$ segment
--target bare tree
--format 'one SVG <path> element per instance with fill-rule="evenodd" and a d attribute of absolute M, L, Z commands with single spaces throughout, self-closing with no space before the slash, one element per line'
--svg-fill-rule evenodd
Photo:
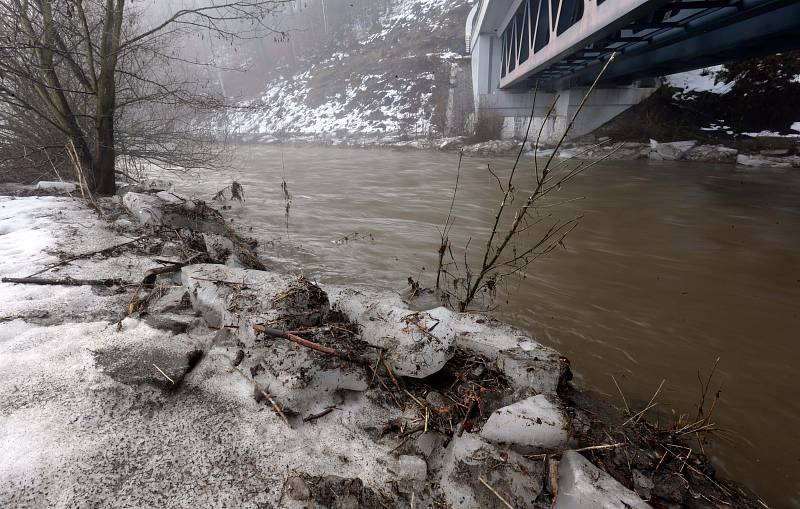
<path fill-rule="evenodd" d="M 25 146 L 23 157 L 30 159 L 30 154 L 62 153 L 66 143 L 74 148 L 92 190 L 100 194 L 114 194 L 115 174 L 118 156 L 142 157 L 165 166 L 212 163 L 220 154 L 212 145 L 221 118 L 220 112 L 229 105 L 225 97 L 208 83 L 194 78 L 189 67 L 208 63 L 187 57 L 175 46 L 176 41 L 192 36 L 200 38 L 213 37 L 226 41 L 259 37 L 273 31 L 268 24 L 269 16 L 289 0 L 195 0 L 190 8 L 175 9 L 155 22 L 139 0 L 0 0 L 0 131 Z M 27 134 L 40 131 L 47 133 L 33 138 Z"/>

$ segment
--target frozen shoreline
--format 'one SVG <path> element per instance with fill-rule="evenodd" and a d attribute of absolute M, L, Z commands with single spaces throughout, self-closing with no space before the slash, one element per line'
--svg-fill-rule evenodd
<path fill-rule="evenodd" d="M 548 468 L 563 478 L 561 493 L 584 492 L 597 503 L 601 484 L 613 500 L 644 505 L 639 496 L 616 482 L 615 457 L 624 463 L 629 452 L 645 473 L 627 481 L 638 494 L 658 500 L 687 493 L 662 492 L 658 479 L 648 477 L 645 464 L 668 469 L 682 458 L 659 460 L 638 441 L 625 445 L 626 455 L 598 432 L 627 420 L 621 413 L 603 424 L 594 423 L 566 382 L 567 366 L 559 355 L 517 330 L 476 315 L 457 315 L 441 308 L 413 313 L 397 294 L 375 290 L 319 287 L 298 277 L 244 268 L 236 240 L 228 246 L 223 235 L 216 247 L 219 264 L 187 265 L 178 273 L 160 275 L 152 289 L 0 284 L 0 298 L 5 304 L 0 315 L 0 423 L 0 448 L 12 452 L 0 459 L 0 502 L 7 507 L 70 506 L 79 501 L 124 507 L 141 505 L 246 507 L 326 505 L 317 487 L 339 484 L 323 477 L 360 478 L 364 487 L 340 493 L 335 503 L 365 505 L 371 496 L 394 505 L 423 507 L 441 498 L 454 507 L 504 506 L 479 478 L 515 501 L 515 507 L 550 507 L 556 495 Z M 145 241 L 59 266 L 42 277 L 115 278 L 136 282 L 161 259 L 185 259 L 179 244 L 159 238 L 153 216 L 142 210 L 166 209 L 168 202 L 155 189 L 104 201 L 105 217 L 101 219 L 76 199 L 47 197 L 0 198 L 1 277 L 24 277 L 60 260 L 55 251 L 69 256 L 118 245 L 152 232 Z M 268 318 L 293 330 L 330 327 L 333 311 L 360 328 L 360 333 L 331 345 L 388 360 L 411 393 L 411 399 L 372 383 L 382 375 L 331 360 L 287 341 L 256 336 L 251 326 Z M 423 422 L 444 423 L 442 416 L 457 410 L 422 378 L 452 367 L 458 351 L 486 361 L 478 377 L 491 372 L 502 388 L 476 405 L 485 416 L 467 413 L 469 428 L 462 436 L 449 437 L 446 430 L 402 434 Z M 258 393 L 261 386 L 285 408 L 299 412 L 289 427 Z M 702 478 L 710 467 L 695 457 L 688 464 L 702 474 L 691 479 L 696 489 L 716 489 Z M 486 457 L 505 461 L 509 471 L 488 469 Z M 742 496 L 737 487 L 718 481 L 732 492 L 706 493 L 711 496 Z M 613 446 L 564 456 L 562 468 L 557 461 L 566 450 Z M 566 494 L 559 499 L 559 507 L 583 507 Z M 306 423 L 301 420 L 333 406 L 331 413 Z M 524 453 L 553 458 L 553 463 L 533 462 Z M 590 465 L 599 460 L 608 466 L 611 476 Z M 651 436 L 637 423 L 628 432 Z M 131 312 L 132 292 L 143 307 Z M 513 429 L 535 417 L 539 424 Z M 530 470 L 525 478 L 514 477 L 520 468 Z M 294 296 L 290 307 L 281 307 L 287 295 Z M 390 422 L 401 428 L 382 432 Z"/>
<path fill-rule="evenodd" d="M 718 163 L 754 168 L 800 168 L 800 145 L 795 149 L 776 149 L 745 153 L 722 144 L 703 144 L 693 140 L 666 142 L 652 140 L 648 143 L 626 141 L 616 142 L 607 138 L 594 141 L 567 141 L 556 154 L 557 159 L 591 160 L 603 159 L 624 160 L 677 161 L 691 163 Z M 444 138 L 436 140 L 418 139 L 407 139 L 397 136 L 360 136 L 337 138 L 298 134 L 291 136 L 278 137 L 269 135 L 246 135 L 239 138 L 239 143 L 272 145 L 277 144 L 318 145 L 345 148 L 384 148 L 402 150 L 462 151 L 466 154 L 491 155 L 516 155 L 522 146 L 522 141 L 514 139 L 475 142 L 463 137 Z M 525 157 L 549 157 L 553 152 L 552 148 L 540 148 L 534 153 L 531 142 L 527 142 L 523 151 Z"/>

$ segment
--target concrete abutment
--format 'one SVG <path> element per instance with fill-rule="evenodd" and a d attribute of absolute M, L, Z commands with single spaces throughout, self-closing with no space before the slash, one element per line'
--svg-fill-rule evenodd
<path fill-rule="evenodd" d="M 494 34 L 477 33 L 471 50 L 472 86 L 476 123 L 475 134 L 488 138 L 524 138 L 534 101 L 534 91 L 529 89 L 500 89 L 501 65 L 501 46 L 499 38 Z M 536 91 L 530 137 L 535 139 L 541 129 L 541 145 L 553 145 L 563 135 L 587 91 L 587 86 L 564 86 L 560 89 L 554 88 Z M 635 85 L 596 88 L 588 99 L 568 137 L 577 137 L 590 133 L 648 97 L 655 91 L 656 87 Z M 552 112 L 547 115 L 552 105 Z"/>

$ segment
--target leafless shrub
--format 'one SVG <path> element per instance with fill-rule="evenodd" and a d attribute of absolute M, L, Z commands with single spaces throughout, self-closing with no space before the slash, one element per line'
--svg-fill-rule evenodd
<path fill-rule="evenodd" d="M 286 180 L 285 171 L 285 163 L 283 153 L 282 155 L 282 168 L 283 172 L 282 177 L 281 188 L 283 195 L 285 207 L 285 225 L 287 236 L 289 235 L 289 223 L 290 211 L 292 203 L 292 196 L 288 190 L 288 185 Z"/>
<path fill-rule="evenodd" d="M 486 296 L 489 301 L 493 300 L 499 287 L 509 276 L 522 274 L 536 260 L 550 253 L 559 247 L 566 248 L 564 241 L 580 222 L 581 216 L 564 219 L 554 213 L 553 208 L 574 200 L 565 200 L 553 203 L 545 200 L 560 190 L 562 186 L 589 168 L 613 154 L 614 149 L 600 159 L 592 161 L 577 161 L 573 158 L 555 162 L 555 156 L 565 141 L 583 107 L 610 63 L 615 59 L 612 55 L 587 91 L 552 152 L 540 168 L 537 153 L 544 127 L 552 115 L 558 98 L 551 104 L 539 130 L 534 146 L 533 168 L 535 187 L 518 207 L 514 205 L 517 195 L 515 178 L 520 167 L 520 160 L 529 138 L 538 88 L 534 92 L 534 102 L 523 142 L 508 176 L 503 179 L 488 166 L 489 171 L 496 181 L 502 196 L 482 251 L 479 268 L 470 265 L 469 260 L 473 252 L 470 248 L 472 238 L 468 240 L 460 257 L 454 254 L 449 238 L 452 227 L 452 211 L 458 188 L 461 159 L 450 209 L 440 234 L 439 261 L 437 269 L 436 288 L 444 303 L 463 312 L 472 306 L 478 296 Z"/>
<path fill-rule="evenodd" d="M 212 197 L 212 201 L 220 202 L 233 201 L 237 201 L 243 205 L 245 200 L 243 187 L 237 180 L 233 180 L 231 184 L 222 188 Z"/>

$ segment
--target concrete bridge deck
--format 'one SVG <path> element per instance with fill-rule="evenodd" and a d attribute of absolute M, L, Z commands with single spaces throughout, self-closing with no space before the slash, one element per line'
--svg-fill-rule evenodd
<path fill-rule="evenodd" d="M 654 78 L 682 71 L 793 49 L 800 48 L 800 0 L 479 0 L 473 8 L 466 23 L 466 46 L 472 57 L 473 91 L 478 122 L 500 118 L 509 133 L 509 120 L 529 116 L 532 98 L 528 92 L 538 83 L 540 89 L 557 95 L 559 102 L 569 105 L 594 78 L 612 53 L 616 55 L 589 107 L 594 117 L 577 125 L 574 134 L 579 135 L 590 131 L 648 96 L 656 84 Z M 556 104 L 554 129 L 564 125 L 568 111 Z M 541 97 L 541 110 L 554 98 Z"/>
<path fill-rule="evenodd" d="M 800 47 L 800 2 L 792 0 L 483 0 L 477 3 L 470 18 L 469 49 L 473 50 L 483 36 L 496 37 L 500 47 L 500 88 L 530 88 L 534 81 L 553 82 L 568 80 L 585 84 L 593 78 L 601 61 L 613 52 L 617 54 L 616 63 L 605 77 L 606 81 L 627 82 L 644 77 L 658 76 L 749 57 Z"/>

